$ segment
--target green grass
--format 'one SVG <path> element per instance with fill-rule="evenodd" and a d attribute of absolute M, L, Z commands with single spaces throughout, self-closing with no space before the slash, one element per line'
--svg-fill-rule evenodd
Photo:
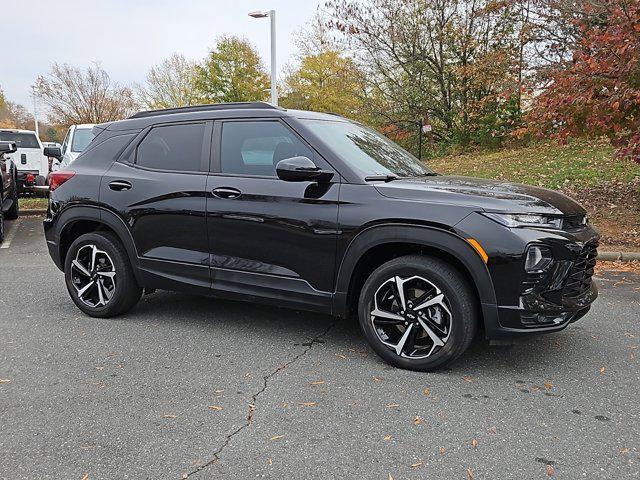
<path fill-rule="evenodd" d="M 46 209 L 48 200 L 47 198 L 25 197 L 27 198 L 20 198 L 19 203 L 20 209 L 24 210 L 37 209 Z"/>
<path fill-rule="evenodd" d="M 605 139 L 595 141 L 573 141 L 565 145 L 550 142 L 537 144 L 529 147 L 508 149 L 485 153 L 472 153 L 431 159 L 426 163 L 440 173 L 473 176 L 499 179 L 541 186 L 554 189 L 592 187 L 600 185 L 604 182 L 617 182 L 628 183 L 636 177 L 640 176 L 640 165 L 629 161 L 615 158 L 613 149 Z"/>

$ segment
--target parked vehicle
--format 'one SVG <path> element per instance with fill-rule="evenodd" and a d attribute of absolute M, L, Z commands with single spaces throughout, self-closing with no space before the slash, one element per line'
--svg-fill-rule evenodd
<path fill-rule="evenodd" d="M 345 316 L 356 312 L 366 339 L 381 357 L 397 367 L 430 371 L 451 362 L 465 351 L 480 328 L 489 339 L 558 331 L 585 315 L 598 294 L 592 278 L 599 236 L 589 224 L 584 209 L 572 199 L 551 190 L 498 181 L 438 175 L 394 143 L 374 131 L 339 116 L 283 109 L 260 103 L 199 106 L 138 113 L 129 119 L 100 125 L 92 145 L 66 170 L 52 173 L 50 202 L 44 225 L 50 256 L 64 273 L 69 294 L 80 310 L 93 317 L 113 317 L 132 309 L 145 290 L 162 289 L 205 294 Z"/>
<path fill-rule="evenodd" d="M 17 146 L 17 151 L 9 156 L 9 157 L 17 167 L 18 192 L 21 194 L 27 192 L 32 193 L 38 190 L 34 187 L 41 187 L 45 185 L 49 169 L 48 160 L 43 154 L 43 147 L 38 137 L 34 131 L 26 130 L 4 129 L 0 129 L 0 141 L 6 141 L 15 142 Z"/>
<path fill-rule="evenodd" d="M 92 140 L 94 136 L 93 131 L 94 124 L 80 124 L 78 125 L 71 125 L 66 134 L 61 147 L 61 151 L 62 157 L 52 164 L 52 170 L 58 170 L 66 168 L 85 150 Z"/>
<path fill-rule="evenodd" d="M 0 244 L 4 238 L 4 220 L 10 220 L 17 219 L 19 215 L 19 209 L 17 179 L 17 170 L 14 163 L 6 155 L 14 153 L 18 150 L 15 142 L 0 141 Z"/>
<path fill-rule="evenodd" d="M 61 144 L 60 144 L 56 142 L 41 142 L 44 149 L 45 148 L 52 147 L 57 148 L 61 148 Z M 53 164 L 58 162 L 58 159 L 57 159 L 53 157 L 47 157 L 48 161 L 49 172 L 53 171 L 52 170 Z"/>

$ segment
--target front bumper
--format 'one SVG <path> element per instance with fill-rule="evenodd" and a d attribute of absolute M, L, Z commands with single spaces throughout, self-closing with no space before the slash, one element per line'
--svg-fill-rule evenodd
<path fill-rule="evenodd" d="M 599 236 L 596 230 L 588 225 L 574 231 L 566 231 L 502 227 L 479 215 L 475 215 L 464 224 L 458 225 L 468 237 L 477 239 L 488 253 L 489 259 L 487 266 L 494 287 L 496 304 L 482 304 L 487 338 L 496 339 L 521 335 L 559 331 L 583 317 L 588 311 L 598 295 L 598 288 L 592 278 L 596 259 Z M 545 246 L 552 254 L 553 262 L 542 271 L 528 273 L 524 268 L 527 249 L 532 245 Z"/>

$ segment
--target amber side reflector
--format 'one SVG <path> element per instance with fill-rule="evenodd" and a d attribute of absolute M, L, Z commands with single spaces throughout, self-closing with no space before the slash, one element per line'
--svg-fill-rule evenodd
<path fill-rule="evenodd" d="M 475 239 L 471 238 L 467 239 L 467 240 L 474 248 L 482 258 L 485 264 L 488 262 L 488 258 L 489 258 L 487 254 L 482 247 Z"/>

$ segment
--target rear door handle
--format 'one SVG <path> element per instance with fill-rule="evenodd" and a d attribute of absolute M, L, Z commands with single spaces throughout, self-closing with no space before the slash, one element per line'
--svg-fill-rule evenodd
<path fill-rule="evenodd" d="M 109 183 L 109 187 L 111 190 L 118 191 L 124 191 L 129 190 L 132 188 L 132 184 L 129 182 L 122 180 L 116 180 Z"/>
<path fill-rule="evenodd" d="M 231 199 L 235 199 L 240 197 L 242 193 L 237 189 L 230 187 L 219 187 L 212 190 L 212 194 L 218 198 Z"/>

